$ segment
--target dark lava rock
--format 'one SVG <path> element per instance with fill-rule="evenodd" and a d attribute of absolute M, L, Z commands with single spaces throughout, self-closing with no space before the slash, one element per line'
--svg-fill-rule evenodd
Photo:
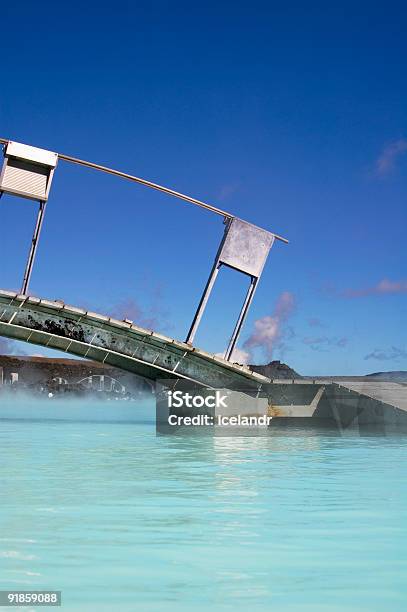
<path fill-rule="evenodd" d="M 271 379 L 299 379 L 304 378 L 294 370 L 287 365 L 277 360 L 274 361 L 272 361 L 266 365 L 249 365 L 249 368 L 258 373 Z"/>
<path fill-rule="evenodd" d="M 375 379 L 386 381 L 400 382 L 407 383 L 407 371 L 389 371 L 387 372 L 379 372 L 373 373 L 366 375 L 366 377 L 377 378 Z"/>

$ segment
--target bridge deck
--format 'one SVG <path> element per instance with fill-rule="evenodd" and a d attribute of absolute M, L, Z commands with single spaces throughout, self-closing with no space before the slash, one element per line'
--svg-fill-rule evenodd
<path fill-rule="evenodd" d="M 407 411 L 407 386 L 396 382 L 374 381 L 340 381 L 339 385 L 363 395 L 379 401 L 385 404 Z"/>
<path fill-rule="evenodd" d="M 383 409 L 390 419 L 399 418 L 395 412 L 399 412 L 402 418 L 407 417 L 407 385 L 390 382 L 363 380 L 348 380 L 344 378 L 321 379 L 271 380 L 241 365 L 231 363 L 185 343 L 139 327 L 130 321 L 122 321 L 72 306 L 67 305 L 60 301 L 51 301 L 0 290 L 0 335 L 55 349 L 118 367 L 153 380 L 179 378 L 205 386 L 240 390 L 267 398 L 266 402 L 275 417 L 335 418 L 341 425 L 353 422 L 355 418 L 362 419 L 381 420 Z"/>
<path fill-rule="evenodd" d="M 202 385 L 231 388 L 241 386 L 257 390 L 265 383 L 270 383 L 269 379 L 254 372 L 245 366 L 234 364 L 190 345 L 165 336 L 156 332 L 139 327 L 130 321 L 120 321 L 113 318 L 55 301 L 0 290 L 0 335 L 59 350 L 68 353 L 119 367 L 151 379 L 183 378 Z"/>

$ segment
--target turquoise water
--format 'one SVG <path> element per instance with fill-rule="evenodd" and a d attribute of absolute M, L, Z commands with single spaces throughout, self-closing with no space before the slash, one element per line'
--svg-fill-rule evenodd
<path fill-rule="evenodd" d="M 2 404 L 0 426 L 1 505 L 0 516 L 0 589 L 62 589 L 63 610 L 178 611 L 204 610 L 347 611 L 405 611 L 407 607 L 407 536 L 406 437 L 365 437 L 302 433 L 255 438 L 155 436 L 152 404 L 137 409 L 132 405 L 65 406 L 52 402 L 35 406 Z"/>

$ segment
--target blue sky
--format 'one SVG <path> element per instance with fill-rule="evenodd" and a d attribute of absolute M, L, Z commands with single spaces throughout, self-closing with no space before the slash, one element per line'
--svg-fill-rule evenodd
<path fill-rule="evenodd" d="M 3 53 L 0 104 L 0 136 L 119 168 L 203 199 L 290 239 L 290 245 L 274 245 L 239 345 L 257 363 L 281 358 L 302 374 L 351 374 L 407 368 L 406 198 L 407 194 L 407 9 L 398 3 L 208 3 L 199 6 L 188 3 L 20 3 L 1 8 Z M 159 193 L 60 161 L 56 172 L 31 287 L 33 294 L 131 318 L 182 340 L 185 336 L 223 231 L 222 219 Z M 19 288 L 35 214 L 35 203 L 6 196 L 0 201 L 1 288 Z M 221 274 L 195 343 L 214 353 L 224 349 L 248 279 L 225 269 Z M 35 348 L 9 343 L 8 350 L 38 352 Z"/>

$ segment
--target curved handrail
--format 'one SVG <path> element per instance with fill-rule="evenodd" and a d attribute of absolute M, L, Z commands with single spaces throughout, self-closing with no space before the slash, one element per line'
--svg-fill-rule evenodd
<path fill-rule="evenodd" d="M 57 153 L 59 159 L 72 163 L 100 171 L 109 174 L 114 175 L 162 192 L 215 213 L 227 219 L 234 219 L 235 215 L 210 204 L 164 186 L 158 184 L 143 178 L 98 164 L 70 156 L 65 154 Z M 276 239 L 286 243 L 290 242 L 287 239 L 271 232 Z M 7 144 L 11 141 L 8 139 L 0 138 L 0 144 Z"/>

